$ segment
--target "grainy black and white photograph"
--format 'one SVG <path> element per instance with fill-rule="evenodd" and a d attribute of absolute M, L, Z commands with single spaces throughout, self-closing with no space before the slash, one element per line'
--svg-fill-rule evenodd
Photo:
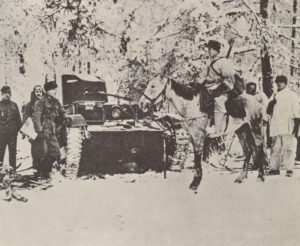
<path fill-rule="evenodd" d="M 300 246 L 300 7 L 300 0 L 0 0 L 0 237 L 0 246 L 254 246 Z"/>

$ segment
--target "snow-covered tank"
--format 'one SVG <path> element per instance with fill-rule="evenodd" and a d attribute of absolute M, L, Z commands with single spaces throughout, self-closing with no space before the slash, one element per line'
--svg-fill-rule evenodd
<path fill-rule="evenodd" d="M 139 120 L 145 117 L 144 113 L 139 108 L 137 104 L 132 103 L 129 98 L 107 93 L 106 84 L 103 80 L 98 79 L 92 80 L 83 79 L 76 75 L 62 75 L 62 99 L 64 107 L 68 113 L 69 117 L 69 126 L 66 130 L 65 139 L 65 161 L 66 165 L 63 171 L 66 176 L 73 177 L 91 173 L 111 173 L 133 171 L 143 171 L 150 168 L 161 171 L 164 167 L 164 146 L 163 131 L 159 129 L 150 128 L 138 123 Z"/>

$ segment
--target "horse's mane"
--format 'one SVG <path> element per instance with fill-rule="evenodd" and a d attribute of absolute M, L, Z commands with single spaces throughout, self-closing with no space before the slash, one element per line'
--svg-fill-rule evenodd
<path fill-rule="evenodd" d="M 184 99 L 189 100 L 193 100 L 193 99 L 195 95 L 195 90 L 191 87 L 187 85 L 180 83 L 177 82 L 173 79 L 169 78 L 169 80 L 171 83 L 171 88 L 175 93 L 177 95 L 183 98 Z"/>

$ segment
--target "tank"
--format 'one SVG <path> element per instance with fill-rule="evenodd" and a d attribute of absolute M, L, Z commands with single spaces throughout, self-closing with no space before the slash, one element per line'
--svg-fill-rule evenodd
<path fill-rule="evenodd" d="M 129 98 L 114 94 L 107 93 L 106 84 L 103 80 L 94 80 L 94 81 L 83 79 L 76 75 L 62 75 L 62 99 L 64 107 L 68 114 L 67 122 L 67 126 L 64 130 L 61 139 L 62 150 L 63 160 L 62 174 L 70 178 L 88 174 L 109 174 L 129 172 L 143 172 L 149 169 L 160 171 L 165 169 L 164 162 L 165 158 L 164 151 L 164 133 L 162 129 L 145 126 L 141 120 L 148 116 L 143 113 L 135 103 Z M 111 98 L 115 100 L 108 100 Z"/>

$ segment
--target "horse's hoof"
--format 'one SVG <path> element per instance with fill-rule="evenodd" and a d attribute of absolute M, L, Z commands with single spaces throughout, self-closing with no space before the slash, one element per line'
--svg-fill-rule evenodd
<path fill-rule="evenodd" d="M 194 191 L 196 191 L 198 187 L 199 186 L 194 185 L 190 185 L 189 188 L 190 189 Z"/>
<path fill-rule="evenodd" d="M 194 177 L 193 181 L 192 182 L 189 187 L 191 190 L 197 190 L 198 187 L 201 181 L 201 178 L 199 177 Z"/>
<path fill-rule="evenodd" d="M 257 179 L 258 182 L 264 182 L 265 180 L 264 176 L 258 176 Z"/>
<path fill-rule="evenodd" d="M 239 183 L 239 184 L 243 182 L 242 179 L 237 178 L 234 182 L 235 183 Z"/>

